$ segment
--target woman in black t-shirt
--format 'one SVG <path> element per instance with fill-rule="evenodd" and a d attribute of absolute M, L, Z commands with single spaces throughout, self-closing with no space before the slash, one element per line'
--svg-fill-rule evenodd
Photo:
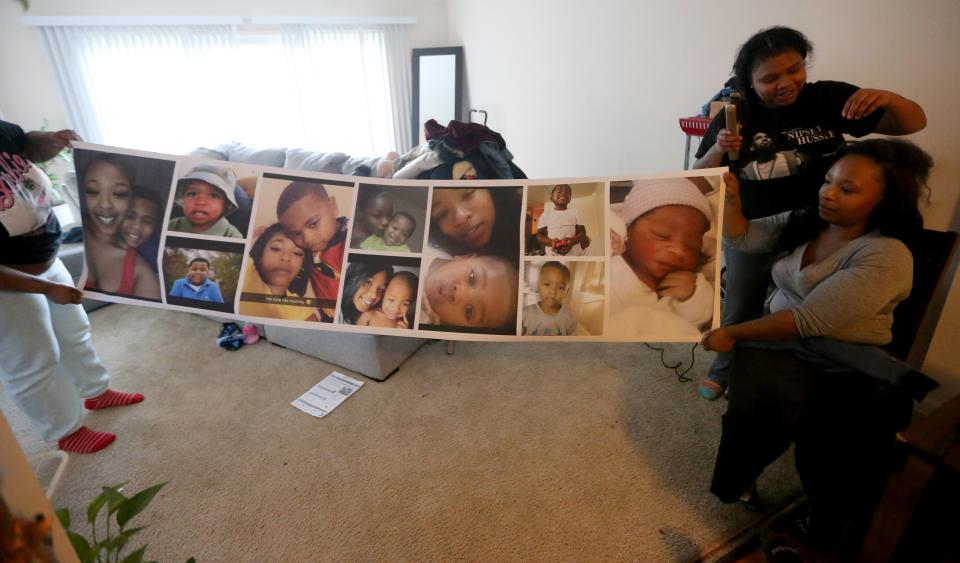
<path fill-rule="evenodd" d="M 807 82 L 806 65 L 814 47 L 802 33 L 786 27 L 773 27 L 757 33 L 741 46 L 733 66 L 734 86 L 743 91 L 743 102 L 738 106 L 739 136 L 726 128 L 723 112 L 713 120 L 697 152 L 696 169 L 729 165 L 741 182 L 740 194 L 744 215 L 749 219 L 766 216 L 815 204 L 819 187 L 836 154 L 845 145 L 844 133 L 857 137 L 872 133 L 903 135 L 919 131 L 926 126 L 926 116 L 918 104 L 891 91 L 861 88 L 847 83 L 829 81 Z M 746 321 L 762 315 L 772 258 L 769 254 L 751 255 L 724 248 L 726 297 L 722 309 L 722 325 Z M 729 354 L 719 354 L 698 390 L 705 399 L 714 400 L 725 392 L 729 370 Z M 737 160 L 730 159 L 730 151 L 739 151 Z"/>

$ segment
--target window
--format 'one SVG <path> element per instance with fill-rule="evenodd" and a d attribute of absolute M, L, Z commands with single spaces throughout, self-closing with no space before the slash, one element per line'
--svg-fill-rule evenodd
<path fill-rule="evenodd" d="M 49 54 L 53 61 L 71 120 L 88 141 L 124 147 L 181 154 L 199 146 L 213 146 L 234 140 L 258 147 L 293 147 L 342 152 L 358 156 L 380 156 L 391 150 L 402 150 L 409 141 L 408 80 L 404 25 L 256 25 L 42 26 Z"/>

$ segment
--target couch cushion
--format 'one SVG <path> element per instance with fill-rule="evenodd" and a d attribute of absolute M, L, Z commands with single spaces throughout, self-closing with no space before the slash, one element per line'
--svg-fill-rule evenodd
<path fill-rule="evenodd" d="M 258 149 L 239 143 L 235 143 L 227 153 L 230 161 L 239 162 L 275 167 L 283 167 L 285 156 L 285 148 L 279 148 Z"/>
<path fill-rule="evenodd" d="M 275 167 L 282 167 L 284 164 L 286 148 L 277 148 L 259 149 L 234 141 L 212 148 L 198 148 L 190 152 L 190 156 L 195 156 L 207 158 Z"/>
<path fill-rule="evenodd" d="M 287 149 L 285 152 L 285 159 L 283 167 L 287 169 L 313 171 L 338 174 L 342 174 L 342 166 L 346 161 L 350 159 L 349 155 L 339 152 L 320 152 L 301 149 Z"/>
<path fill-rule="evenodd" d="M 200 147 L 190 151 L 187 156 L 205 158 L 215 160 L 226 161 L 228 159 L 226 154 L 215 149 Z"/>
<path fill-rule="evenodd" d="M 354 157 L 338 152 L 318 152 L 301 149 L 287 149 L 284 168 L 295 170 L 303 170 L 339 174 L 351 176 L 372 176 L 382 158 L 378 157 Z"/>

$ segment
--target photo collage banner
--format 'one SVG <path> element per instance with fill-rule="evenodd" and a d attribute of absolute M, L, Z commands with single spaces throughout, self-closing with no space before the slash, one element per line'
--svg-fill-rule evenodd
<path fill-rule="evenodd" d="M 138 151 L 78 142 L 74 151 L 86 262 L 80 284 L 87 298 L 211 314 L 250 322 L 308 329 L 459 340 L 523 341 L 527 340 L 697 342 L 704 331 L 719 326 L 720 231 L 723 190 L 721 168 L 668 174 L 559 179 L 435 181 L 352 177 Z"/>

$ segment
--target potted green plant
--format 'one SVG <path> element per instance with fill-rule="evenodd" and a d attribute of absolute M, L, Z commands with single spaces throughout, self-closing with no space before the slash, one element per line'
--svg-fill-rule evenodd
<path fill-rule="evenodd" d="M 71 543 L 79 558 L 84 563 L 139 563 L 143 561 L 147 545 L 145 544 L 124 556 L 123 553 L 127 545 L 137 533 L 143 530 L 146 526 L 128 527 L 129 522 L 146 508 L 166 483 L 155 485 L 142 490 L 128 497 L 122 492 L 126 483 L 102 488 L 102 492 L 87 506 L 86 514 L 90 535 L 86 536 L 71 528 L 72 521 L 69 509 L 63 508 L 55 513 L 66 531 Z M 186 563 L 194 563 L 194 558 L 189 558 Z M 98 527 L 102 519 L 103 523 Z"/>

